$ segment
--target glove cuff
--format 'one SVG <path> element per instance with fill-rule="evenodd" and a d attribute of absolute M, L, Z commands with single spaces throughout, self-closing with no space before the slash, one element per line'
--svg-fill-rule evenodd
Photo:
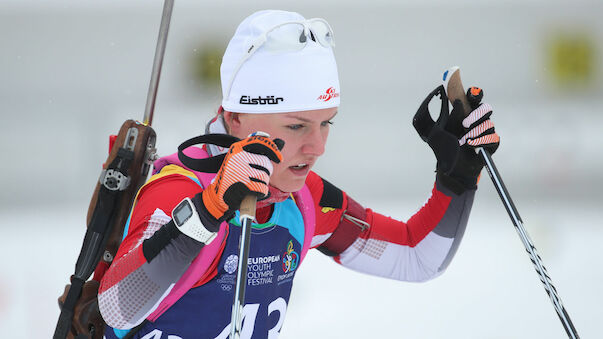
<path fill-rule="evenodd" d="M 444 173 L 440 171 L 437 171 L 436 180 L 440 182 L 443 186 L 447 188 L 457 195 L 461 195 L 468 190 L 477 190 L 477 177 L 473 179 L 474 178 L 460 178 L 451 176 Z"/>
<path fill-rule="evenodd" d="M 209 216 L 211 216 L 217 220 L 220 220 L 224 215 L 227 209 L 227 208 L 222 207 L 216 194 L 212 191 L 214 188 L 213 184 L 201 192 L 201 198 L 198 205 L 203 207 L 206 211 Z"/>

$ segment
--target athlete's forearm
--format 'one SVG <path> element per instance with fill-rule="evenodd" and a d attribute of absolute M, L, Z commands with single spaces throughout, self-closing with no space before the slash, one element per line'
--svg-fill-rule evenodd
<path fill-rule="evenodd" d="M 410 281 L 423 281 L 431 279 L 442 273 L 450 262 L 456 251 L 464 233 L 473 201 L 475 190 L 469 190 L 457 195 L 444 187 L 437 180 L 431 196 L 422 208 L 405 223 L 382 215 L 367 209 L 367 221 L 371 226 L 358 237 L 356 241 L 335 259 L 343 265 L 358 271 L 399 280 Z"/>
<path fill-rule="evenodd" d="M 444 216 L 432 232 L 437 235 L 444 238 L 453 240 L 447 254 L 444 258 L 437 270 L 437 275 L 443 272 L 449 265 L 457 250 L 464 235 L 465 230 L 467 226 L 475 195 L 476 190 L 468 190 L 460 195 L 457 195 L 447 188 L 442 186 L 436 181 L 437 189 L 452 198 Z"/>
<path fill-rule="evenodd" d="M 128 329 L 134 327 L 143 321 L 159 304 L 184 273 L 194 258 L 199 254 L 202 244 L 179 232 L 172 223 L 167 224 L 171 219 L 162 211 L 158 209 L 151 217 L 146 228 L 135 247 L 114 262 L 102 280 L 99 292 L 99 306 L 103 317 L 109 326 L 121 329 Z"/>

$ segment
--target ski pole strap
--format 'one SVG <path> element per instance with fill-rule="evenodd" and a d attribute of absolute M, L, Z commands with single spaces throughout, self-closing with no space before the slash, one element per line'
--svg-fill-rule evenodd
<path fill-rule="evenodd" d="M 209 144 L 218 146 L 228 148 L 234 143 L 241 140 L 239 138 L 226 134 L 206 134 L 204 135 L 198 136 L 185 141 L 178 148 L 178 158 L 185 166 L 194 171 L 209 173 L 217 173 L 220 168 L 225 157 L 225 154 L 223 154 L 208 158 L 198 159 L 187 156 L 184 152 L 185 149 L 191 146 L 201 144 Z"/>

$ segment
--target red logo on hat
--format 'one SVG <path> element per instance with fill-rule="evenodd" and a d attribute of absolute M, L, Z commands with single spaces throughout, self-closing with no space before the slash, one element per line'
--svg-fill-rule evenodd
<path fill-rule="evenodd" d="M 333 87 L 329 87 L 325 92 L 325 94 L 320 95 L 317 99 L 317 100 L 328 101 L 333 98 L 339 97 L 340 94 L 336 92 L 335 88 Z"/>

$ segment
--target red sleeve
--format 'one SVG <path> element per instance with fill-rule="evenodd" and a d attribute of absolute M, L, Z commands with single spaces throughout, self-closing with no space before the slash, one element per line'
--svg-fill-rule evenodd
<path fill-rule="evenodd" d="M 186 197 L 192 198 L 201 191 L 200 186 L 190 179 L 178 174 L 173 174 L 158 179 L 149 183 L 142 188 L 138 195 L 130 220 L 128 232 L 117 253 L 116 258 L 120 258 L 137 245 L 141 240 L 150 218 L 157 209 L 161 209 L 166 215 L 170 216 L 174 207 Z"/>
<path fill-rule="evenodd" d="M 364 207 L 346 194 L 312 172 L 306 183 L 312 194 L 316 211 L 317 226 L 311 245 L 344 266 L 365 273 L 405 281 L 424 281 L 435 278 L 445 270 L 456 252 L 466 228 L 475 193 L 473 189 L 458 196 L 449 191 L 436 180 L 429 199 L 407 222 L 396 220 Z"/>
<path fill-rule="evenodd" d="M 444 216 L 452 198 L 439 191 L 434 185 L 431 196 L 424 206 L 406 222 L 396 220 L 364 207 L 351 198 L 344 192 L 331 185 L 312 171 L 308 176 L 306 183 L 312 195 L 316 211 L 316 227 L 312 247 L 322 246 L 328 248 L 331 255 L 340 253 L 352 244 L 356 238 L 381 240 L 391 243 L 413 247 L 428 235 L 438 224 Z M 355 223 L 344 217 L 344 213 L 367 223 L 371 227 L 364 227 Z"/>
<path fill-rule="evenodd" d="M 382 240 L 392 243 L 414 247 L 434 229 L 442 219 L 448 208 L 451 198 L 438 190 L 434 186 L 431 196 L 421 209 L 416 213 L 405 223 L 367 209 L 367 222 L 372 226 L 361 234 L 361 238 L 368 239 Z"/>
<path fill-rule="evenodd" d="M 145 239 L 151 236 L 150 232 L 153 232 L 162 225 L 151 225 L 150 219 L 157 209 L 161 209 L 169 217 L 173 208 L 185 197 L 192 197 L 200 191 L 200 187 L 191 180 L 181 175 L 173 174 L 157 179 L 146 184 L 138 193 L 128 227 L 127 233 L 118 250 L 115 259 L 102 278 L 99 293 L 102 293 L 121 281 L 131 273 L 143 265 L 146 261 L 140 245 Z"/>

